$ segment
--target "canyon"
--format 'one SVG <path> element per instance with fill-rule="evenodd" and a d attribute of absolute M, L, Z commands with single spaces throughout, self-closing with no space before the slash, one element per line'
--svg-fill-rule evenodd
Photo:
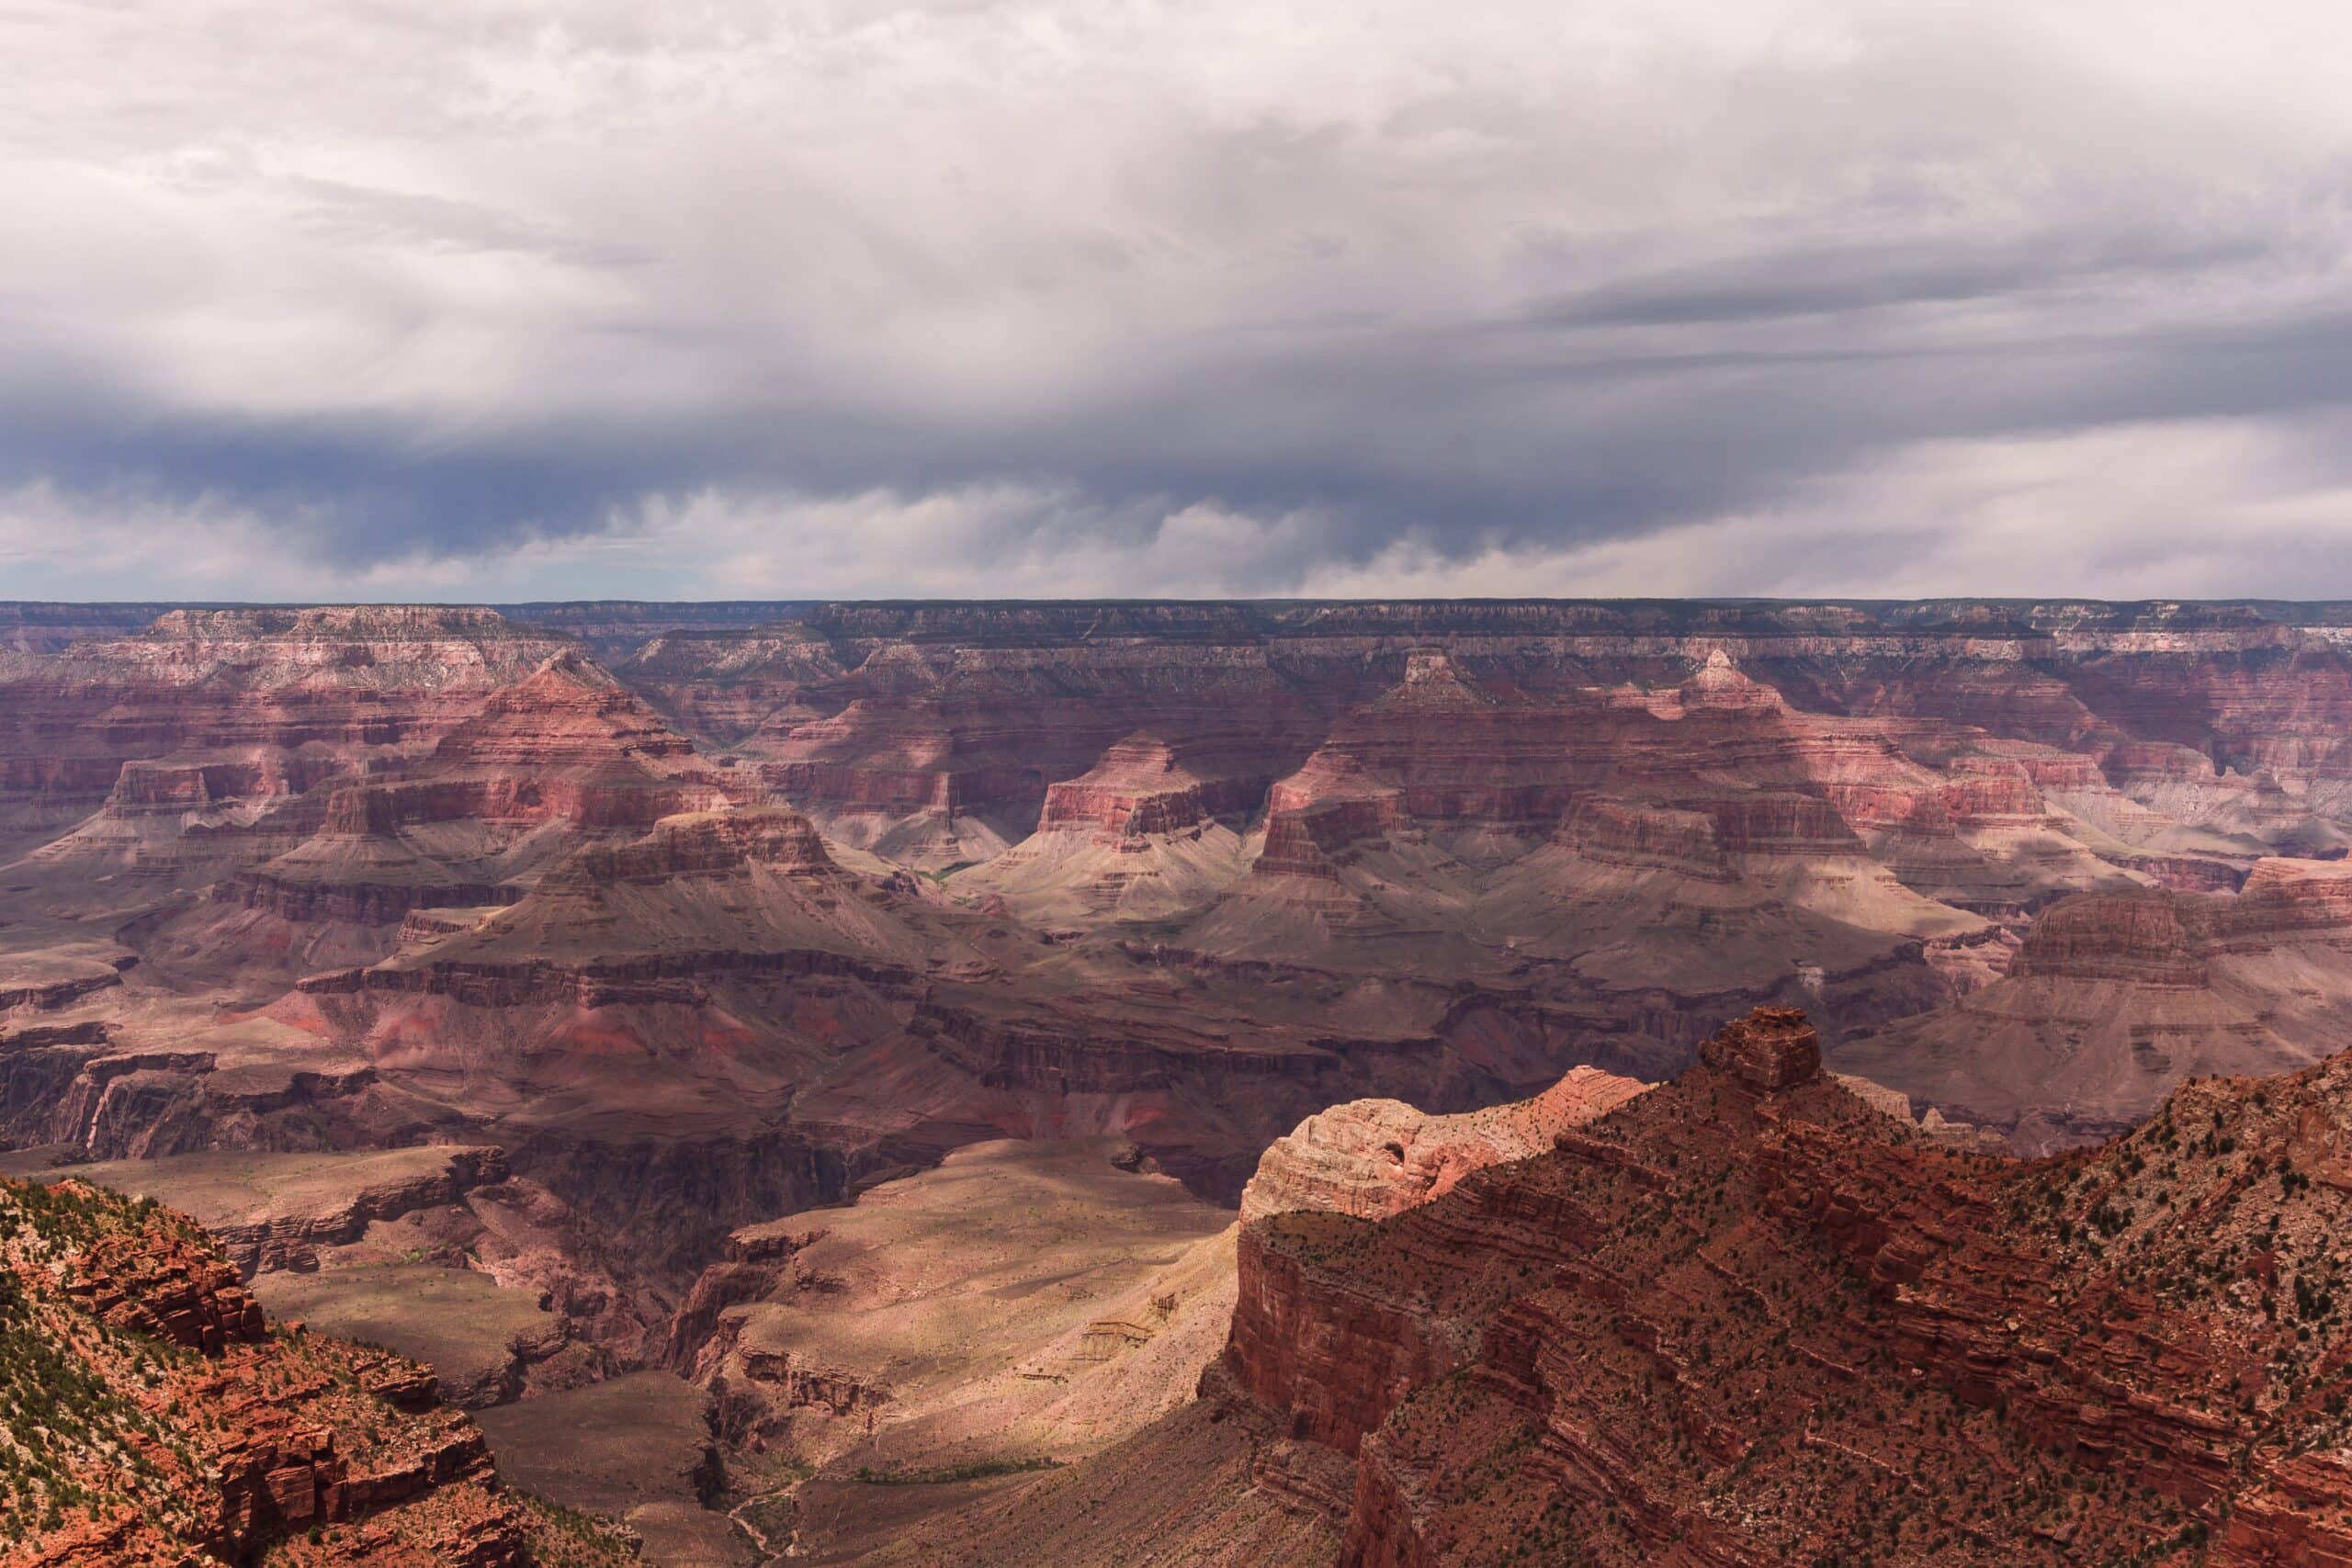
<path fill-rule="evenodd" d="M 0 606 L 0 1171 L 147 1196 L 196 1217 L 255 1307 L 413 1359 L 557 1502 L 625 1517 L 657 1561 L 751 1562 L 788 1539 L 825 1561 L 989 1559 L 989 1542 L 1156 1507 L 1166 1542 L 1248 1541 L 1264 1561 L 1480 1562 L 1533 1541 L 1609 1561 L 2060 1561 L 2194 1527 L 2254 1562 L 2335 1496 L 2324 1463 L 2192 1397 L 2213 1377 L 2264 1411 L 2300 1411 L 2319 1354 L 2248 1320 L 2190 1346 L 2138 1250 L 2188 1269 L 2179 1216 L 2255 1168 L 2237 1156 L 2149 1185 L 2186 1140 L 2282 1149 L 2313 1179 L 2337 1156 L 2211 1086 L 2269 1081 L 2325 1122 L 2352 976 L 2352 608 L 2316 604 L 1480 602 Z M 1912 1497 L 1889 1544 L 1870 1478 L 1941 1464 L 1947 1499 Z M 2114 1303 L 2106 1340 L 2024 1310 L 2044 1290 Z M 2024 1366 L 1967 1328 L 1991 1317 L 2037 1343 L 2096 1339 Z M 565 1470 L 560 1445 L 605 1421 L 615 1461 Z M 2016 1526 L 1975 1540 L 1950 1495 Z M 1152 1560 L 1097 1535 L 1071 1561 Z M 2286 1236 L 2329 1190 L 2278 1210 Z"/>

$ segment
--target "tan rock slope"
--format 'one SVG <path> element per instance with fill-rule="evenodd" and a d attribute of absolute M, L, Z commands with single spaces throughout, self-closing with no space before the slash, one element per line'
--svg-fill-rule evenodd
<path fill-rule="evenodd" d="M 831 1561 L 871 1548 L 895 1532 L 889 1513 L 910 1482 L 953 1485 L 1031 1473 L 1102 1451 L 1185 1401 L 1225 1339 L 1233 1300 L 1231 1213 L 1199 1202 L 1169 1178 L 1135 1169 L 1135 1150 L 1111 1140 L 981 1143 L 953 1152 L 937 1168 L 866 1189 L 853 1205 L 743 1228 L 687 1298 L 673 1327 L 672 1362 L 716 1396 L 716 1427 L 728 1447 L 737 1517 L 781 1546 Z"/>

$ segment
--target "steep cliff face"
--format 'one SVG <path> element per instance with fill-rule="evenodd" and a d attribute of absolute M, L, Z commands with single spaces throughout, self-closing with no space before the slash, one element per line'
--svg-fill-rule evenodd
<path fill-rule="evenodd" d="M 1561 1554 L 1593 1562 L 1760 1563 L 1875 1556 L 1908 1562 L 2328 1562 L 2352 1549 L 2352 1493 L 2333 1456 L 2346 1419 L 2324 1374 L 2348 1348 L 2335 1299 L 2352 1070 L 2335 1064 L 2285 1079 L 2195 1082 L 2132 1136 L 2095 1153 L 2036 1163 L 1938 1149 L 1817 1074 L 1802 1020 L 1767 1014 L 1725 1030 L 1686 1076 L 1559 1138 L 1556 1152 L 1474 1174 L 1447 1196 L 1375 1224 L 1315 1213 L 1285 1214 L 1249 1227 L 1227 1367 L 1237 1382 L 1302 1434 L 1357 1457 L 1342 1560 L 1368 1563 L 1472 1562 Z"/>
<path fill-rule="evenodd" d="M 211 1243 L 185 1218 L 73 1181 L 50 1188 L 0 1181 L 0 1325 L 10 1387 L 0 1422 L 12 1458 L 0 1477 L 0 1562 L 43 1568 L 251 1560 L 268 1551 L 304 1564 L 460 1563 L 478 1568 L 624 1562 L 634 1556 L 619 1538 L 503 1493 L 481 1432 L 437 1398 L 431 1374 L 401 1358 L 283 1326 L 274 1329 Z"/>

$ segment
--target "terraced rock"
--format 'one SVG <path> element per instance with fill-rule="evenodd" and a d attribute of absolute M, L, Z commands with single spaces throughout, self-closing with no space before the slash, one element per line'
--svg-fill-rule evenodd
<path fill-rule="evenodd" d="M 72 1180 L 46 1187 L 0 1180 L 0 1324 L 6 1383 L 0 1412 L 0 1560 L 16 1568 L 111 1568 L 209 1560 L 317 1564 L 464 1564 L 470 1568 L 582 1568 L 632 1560 L 621 1536 L 503 1491 L 480 1431 L 437 1397 L 432 1375 L 411 1360 L 292 1327 L 272 1327 L 220 1251 L 184 1216 Z"/>

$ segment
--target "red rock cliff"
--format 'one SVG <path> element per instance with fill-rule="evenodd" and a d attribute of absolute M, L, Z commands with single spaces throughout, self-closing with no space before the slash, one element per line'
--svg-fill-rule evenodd
<path fill-rule="evenodd" d="M 1805 1021 L 1781 1011 L 1727 1027 L 1685 1077 L 1559 1136 L 1556 1153 L 1475 1172 L 1446 1196 L 1377 1224 L 1295 1213 L 1248 1227 L 1227 1371 L 1300 1434 L 1358 1456 L 1344 1560 L 1361 1563 L 1480 1563 L 1533 1551 L 1595 1563 L 1757 1564 L 1875 1556 L 1894 1562 L 2056 1564 L 2128 1557 L 2246 1564 L 2352 1561 L 2352 1491 L 2333 1454 L 2346 1418 L 2324 1373 L 2352 1355 L 2352 1332 L 2334 1302 L 2352 1180 L 2352 1067 L 2335 1064 L 2270 1082 L 2209 1080 L 2183 1088 L 2148 1126 L 2098 1153 L 2034 1163 L 1937 1148 L 1813 1070 Z"/>
<path fill-rule="evenodd" d="M 0 1438 L 47 1462 L 0 1473 L 0 1504 L 12 1522 L 0 1553 L 7 1568 L 110 1568 L 254 1559 L 277 1547 L 318 1568 L 380 1564 L 526 1568 L 548 1521 L 537 1508 L 503 1495 L 482 1435 L 459 1413 L 439 1402 L 428 1371 L 394 1355 L 293 1330 L 271 1331 L 232 1267 L 193 1224 L 172 1213 L 68 1180 L 51 1189 L 0 1181 L 0 1332 L 19 1395 L 0 1416 Z M 583 1565 L 627 1561 L 621 1541 L 569 1531 L 564 1544 Z"/>

